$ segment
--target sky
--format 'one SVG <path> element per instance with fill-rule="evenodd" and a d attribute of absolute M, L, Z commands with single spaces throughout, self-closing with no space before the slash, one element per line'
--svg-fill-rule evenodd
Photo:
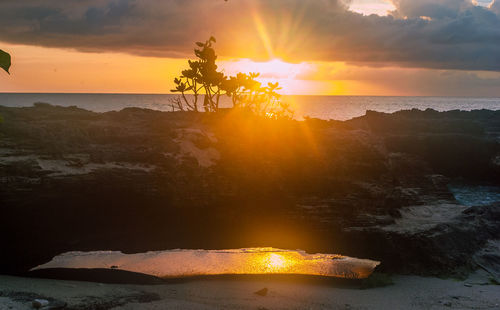
<path fill-rule="evenodd" d="M 500 96 L 500 0 L 228 0 L 1 0 L 0 5 L 0 48 L 12 54 L 13 60 L 11 75 L 0 74 L 0 92 L 55 92 L 168 93 L 173 87 L 173 80 L 187 64 L 187 59 L 193 59 L 194 42 L 216 36 L 219 67 L 229 76 L 239 72 L 261 72 L 262 82 L 279 81 L 285 94 L 317 95 L 460 96 Z"/>

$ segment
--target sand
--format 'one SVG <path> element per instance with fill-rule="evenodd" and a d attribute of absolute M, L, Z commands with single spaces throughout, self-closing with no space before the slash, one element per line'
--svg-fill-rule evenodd
<path fill-rule="evenodd" d="M 385 287 L 362 290 L 356 287 L 334 285 L 319 281 L 260 279 L 198 279 L 151 286 L 103 284 L 98 283 L 25 278 L 5 276 L 0 276 L 0 309 L 32 309 L 31 300 L 38 297 L 52 298 L 52 301 L 61 301 L 67 303 L 67 309 L 232 309 L 500 309 L 500 286 L 489 284 L 487 273 L 477 273 L 464 281 L 449 279 L 427 278 L 415 276 L 393 276 L 394 285 Z M 253 293 L 264 288 L 268 288 L 268 296 L 260 296 Z"/>

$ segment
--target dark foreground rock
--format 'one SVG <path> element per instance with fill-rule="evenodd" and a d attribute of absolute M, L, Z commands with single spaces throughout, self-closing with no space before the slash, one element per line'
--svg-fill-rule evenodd
<path fill-rule="evenodd" d="M 226 111 L 213 115 L 190 113 L 165 113 L 135 108 L 101 114 L 74 108 L 64 108 L 39 104 L 31 108 L 0 108 L 4 121 L 0 125 L 0 233 L 4 239 L 0 265 L 0 272 L 19 274 L 66 251 L 119 250 L 129 253 L 177 248 L 214 249 L 268 246 L 382 259 L 384 270 L 424 274 L 449 273 L 455 270 L 477 268 L 473 255 L 491 239 L 500 239 L 498 205 L 466 208 L 458 204 L 447 186 L 450 180 L 459 178 L 478 183 L 500 184 L 499 111 L 458 112 L 406 111 L 390 114 L 371 112 L 363 117 L 345 122 L 310 119 L 302 122 L 263 119 L 235 111 Z"/>
<path fill-rule="evenodd" d="M 500 250 L 491 247 L 489 253 L 483 253 L 483 249 L 488 245 L 488 240 L 496 240 L 500 234 L 500 202 L 495 205 L 465 208 L 457 205 L 447 205 L 424 206 L 403 209 L 401 218 L 391 225 L 377 225 L 370 227 L 352 227 L 348 236 L 351 242 L 361 242 L 366 245 L 360 254 L 368 254 L 375 255 L 384 262 L 383 268 L 390 272 L 409 273 L 421 273 L 429 275 L 450 275 L 465 276 L 468 272 L 479 267 L 489 272 L 495 278 L 496 272 L 500 271 L 500 265 L 497 261 L 500 254 Z"/>
<path fill-rule="evenodd" d="M 160 296 L 157 293 L 136 291 L 125 294 L 118 292 L 114 292 L 114 295 L 101 297 L 87 296 L 79 297 L 79 303 L 74 304 L 74 300 L 72 300 L 73 305 L 68 305 L 67 302 L 28 291 L 14 291 L 2 290 L 0 293 L 0 298 L 2 298 L 2 305 L 9 309 L 33 309 L 56 310 L 82 310 L 111 309 L 132 303 L 139 307 L 143 304 L 149 303 L 160 300 Z"/>
<path fill-rule="evenodd" d="M 47 269 L 35 270 L 25 273 L 24 276 L 28 277 L 65 280 L 93 282 L 111 284 L 125 284 L 148 285 L 155 285 L 168 283 L 166 281 L 160 278 L 139 273 L 136 273 L 122 270 L 108 269 L 81 269 L 59 268 L 54 268 L 52 269 Z"/>

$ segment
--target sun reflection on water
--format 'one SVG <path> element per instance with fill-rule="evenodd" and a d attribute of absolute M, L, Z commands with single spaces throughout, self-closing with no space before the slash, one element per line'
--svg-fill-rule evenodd
<path fill-rule="evenodd" d="M 348 278 L 367 278 L 379 263 L 371 260 L 360 259 L 331 254 L 309 254 L 303 251 L 295 251 L 270 248 L 247 248 L 234 250 L 173 250 L 131 254 L 125 254 L 114 251 L 88 252 L 70 252 L 57 256 L 51 261 L 33 269 L 58 268 L 110 268 L 115 265 L 119 269 L 162 277 L 185 277 L 201 275 L 240 274 L 296 274 Z"/>
<path fill-rule="evenodd" d="M 272 254 L 269 255 L 269 259 L 268 266 L 269 268 L 278 269 L 279 269 L 285 266 L 285 262 L 284 258 L 280 255 L 272 253 Z"/>
<path fill-rule="evenodd" d="M 270 253 L 267 257 L 264 263 L 267 268 L 270 272 L 278 272 L 285 268 L 290 263 L 282 256 L 274 253 Z"/>

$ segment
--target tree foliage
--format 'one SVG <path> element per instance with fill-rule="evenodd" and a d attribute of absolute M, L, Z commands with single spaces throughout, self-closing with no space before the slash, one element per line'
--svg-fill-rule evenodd
<path fill-rule="evenodd" d="M 8 73 L 11 65 L 11 55 L 6 52 L 0 49 L 0 67 Z M 3 120 L 0 114 L 0 124 Z"/>
<path fill-rule="evenodd" d="M 2 50 L 0 50 L 0 67 L 8 73 L 11 65 L 11 55 L 6 52 Z"/>
<path fill-rule="evenodd" d="M 196 42 L 197 49 L 193 50 L 198 60 L 188 60 L 189 68 L 182 71 L 181 75 L 173 80 L 177 87 L 171 91 L 181 95 L 172 99 L 172 108 L 179 110 L 217 112 L 220 106 L 220 97 L 227 96 L 231 98 L 233 108 L 240 108 L 250 110 L 254 113 L 272 118 L 292 118 L 293 114 L 288 105 L 281 101 L 281 95 L 277 93 L 281 88 L 278 83 L 269 83 L 265 87 L 257 79 L 260 73 L 239 73 L 235 76 L 226 76 L 222 71 L 218 71 L 218 67 L 216 63 L 217 57 L 215 50 L 213 46 L 216 42 L 216 38 L 212 37 L 205 42 Z M 202 110 L 200 106 L 200 97 L 203 97 Z M 185 96 L 190 93 L 193 96 Z"/>
<path fill-rule="evenodd" d="M 223 73 L 217 71 L 217 66 L 215 62 L 217 57 L 213 48 L 211 45 L 217 41 L 212 37 L 204 43 L 200 42 L 196 42 L 198 48 L 194 50 L 198 60 L 194 61 L 188 60 L 189 69 L 183 70 L 181 76 L 175 79 L 176 89 L 171 91 L 181 93 L 181 98 L 178 98 L 176 102 L 177 106 L 182 109 L 184 103 L 187 110 L 199 111 L 198 101 L 201 93 L 205 94 L 204 98 L 203 107 L 206 111 L 216 112 L 219 108 L 220 95 L 224 92 L 222 84 L 225 77 Z M 193 94 L 193 99 L 189 100 L 185 95 L 189 92 Z"/>

